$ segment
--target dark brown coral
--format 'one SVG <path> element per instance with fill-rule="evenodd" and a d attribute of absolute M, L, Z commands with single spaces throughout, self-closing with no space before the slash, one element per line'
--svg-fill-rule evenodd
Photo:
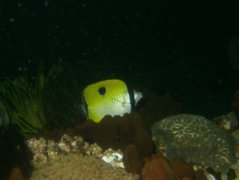
<path fill-rule="evenodd" d="M 142 173 L 142 179 L 145 180 L 158 180 L 156 179 L 165 180 L 175 180 L 176 178 L 175 173 L 172 168 L 169 164 L 166 158 L 161 154 L 156 154 L 158 155 L 155 155 L 151 158 L 147 160 L 144 166 Z"/>
<path fill-rule="evenodd" d="M 203 171 L 202 170 L 194 171 L 192 166 L 187 163 L 182 159 L 180 158 L 175 158 L 172 164 L 173 171 L 174 169 L 175 175 L 177 180 L 207 180 L 207 178 L 205 176 Z"/>
<path fill-rule="evenodd" d="M 127 146 L 124 152 L 123 160 L 125 168 L 128 172 L 130 172 L 140 174 L 142 170 L 144 164 L 143 160 L 140 155 L 137 148 L 134 144 L 131 144 Z"/>
<path fill-rule="evenodd" d="M 85 140 L 95 142 L 99 145 L 104 149 L 110 148 L 117 149 L 121 149 L 124 153 L 124 162 L 127 170 L 131 172 L 139 172 L 143 166 L 144 158 L 150 156 L 154 151 L 154 145 L 151 139 L 151 135 L 145 130 L 144 124 L 139 114 L 135 113 L 126 114 L 122 117 L 118 116 L 113 117 L 109 116 L 105 116 L 101 122 L 97 124 L 91 121 L 88 121 L 78 127 L 77 131 Z"/>
<path fill-rule="evenodd" d="M 23 180 L 24 178 L 20 168 L 18 167 L 14 167 L 11 172 L 9 179 L 10 180 Z"/>
<path fill-rule="evenodd" d="M 147 159 L 142 172 L 142 179 L 145 180 L 158 180 L 156 179 L 165 180 L 206 180 L 206 178 L 203 172 L 201 171 L 194 171 L 191 165 L 185 162 L 183 159 L 177 158 L 173 160 L 172 165 L 162 153 L 158 153 Z"/>
<path fill-rule="evenodd" d="M 147 143 L 151 145 L 153 144 L 151 140 L 151 137 L 149 133 L 145 131 L 144 124 L 141 117 L 136 113 L 132 113 L 130 114 L 126 114 L 122 117 L 118 116 L 113 117 L 109 116 L 105 116 L 100 123 L 95 123 L 91 121 L 87 121 L 84 123 L 78 126 L 75 130 L 87 140 L 96 142 L 97 143 L 105 149 L 106 148 L 124 149 L 128 144 L 140 144 L 146 146 L 144 144 Z M 142 139 L 146 143 L 141 144 Z"/>

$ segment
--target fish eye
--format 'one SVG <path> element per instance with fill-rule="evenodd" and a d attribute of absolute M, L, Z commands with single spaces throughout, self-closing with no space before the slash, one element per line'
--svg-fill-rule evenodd
<path fill-rule="evenodd" d="M 104 87 L 100 87 L 98 90 L 99 94 L 101 95 L 105 95 L 106 91 L 106 88 Z"/>

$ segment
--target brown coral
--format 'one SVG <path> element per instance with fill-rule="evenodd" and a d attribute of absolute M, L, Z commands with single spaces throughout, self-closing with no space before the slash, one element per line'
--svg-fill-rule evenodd
<path fill-rule="evenodd" d="M 191 166 L 184 161 L 183 159 L 177 158 L 175 159 L 174 160 L 172 166 L 176 175 L 178 179 L 188 178 L 190 179 L 194 179 L 194 172 L 192 166 Z"/>
<path fill-rule="evenodd" d="M 23 180 L 24 178 L 20 168 L 18 167 L 14 167 L 11 172 L 9 179 L 10 180 Z"/>
<path fill-rule="evenodd" d="M 175 158 L 172 164 L 173 171 L 174 169 L 175 175 L 177 180 L 207 180 L 207 178 L 205 176 L 203 171 L 201 170 L 194 171 L 192 166 L 184 161 L 184 160 L 180 158 Z"/>
<path fill-rule="evenodd" d="M 125 168 L 128 172 L 132 172 L 140 174 L 143 167 L 143 163 L 144 163 L 142 159 L 139 154 L 138 150 L 135 145 L 131 144 L 132 145 L 128 145 L 124 152 L 123 160 Z"/>
<path fill-rule="evenodd" d="M 118 116 L 113 117 L 109 116 L 105 116 L 101 122 L 99 123 L 95 123 L 91 121 L 87 121 L 83 124 L 78 127 L 77 130 L 86 140 L 95 142 L 104 148 L 110 148 L 123 149 L 129 144 L 131 144 L 138 140 L 138 136 L 145 139 L 149 140 L 150 139 L 150 135 L 145 131 L 143 122 L 141 117 L 136 113 L 132 113 L 130 114 L 126 114 L 122 117 Z"/>
<path fill-rule="evenodd" d="M 113 117 L 109 116 L 105 116 L 101 122 L 96 124 L 95 122 L 88 121 L 81 125 L 77 129 L 78 133 L 82 135 L 86 141 L 91 141 L 95 142 L 99 145 L 104 149 L 112 148 L 115 149 L 120 149 L 125 152 L 124 155 L 124 159 L 128 159 L 125 161 L 127 169 L 131 172 L 139 172 L 145 157 L 150 156 L 154 151 L 154 146 L 149 133 L 145 129 L 144 124 L 139 114 L 135 113 L 130 114 L 126 114 L 122 117 L 118 116 Z M 138 163 L 129 163 L 130 158 L 134 161 L 136 158 Z M 129 145 L 134 145 L 127 148 L 125 148 Z M 136 153 L 132 153 L 133 150 Z"/>
<path fill-rule="evenodd" d="M 162 153 L 158 153 L 158 154 L 152 156 L 151 158 L 147 159 L 142 172 L 142 179 L 145 180 L 159 180 L 157 179 L 164 180 L 206 180 L 206 178 L 203 172 L 204 171 L 197 170 L 199 171 L 194 171 L 191 165 L 187 163 L 182 159 L 177 158 L 173 160 L 172 164 L 170 164 L 168 160 L 164 157 Z"/>
<path fill-rule="evenodd" d="M 164 180 L 175 180 L 175 174 L 173 170 L 169 164 L 166 158 L 161 154 L 156 154 L 158 155 L 154 155 L 151 159 L 147 160 L 143 169 L 142 174 L 142 179 L 145 180 L 159 180 L 157 179 Z"/>

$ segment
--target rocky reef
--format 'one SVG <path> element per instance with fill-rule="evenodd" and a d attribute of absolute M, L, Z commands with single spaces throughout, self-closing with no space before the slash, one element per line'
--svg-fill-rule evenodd
<path fill-rule="evenodd" d="M 94 179 L 142 179 L 147 180 L 156 179 L 169 180 L 174 179 L 183 180 L 188 179 L 192 180 L 217 179 L 224 177 L 231 179 L 239 177 L 238 162 L 234 164 L 239 155 L 238 125 L 234 126 L 237 121 L 236 117 L 231 114 L 220 116 L 214 119 L 214 122 L 200 116 L 192 115 L 174 115 L 182 112 L 182 105 L 171 100 L 169 96 L 157 96 L 156 94 L 146 93 L 145 98 L 133 112 L 122 117 L 118 116 L 113 117 L 107 116 L 99 123 L 95 123 L 84 119 L 80 120 L 74 128 L 60 129 L 47 129 L 29 138 L 25 141 L 31 151 L 25 159 L 30 163 L 33 168 L 30 178 L 35 179 L 68 178 L 84 179 L 85 176 Z M 10 177 L 16 179 L 27 178 L 25 170 L 32 170 L 27 166 L 16 165 L 19 167 L 14 167 Z M 228 124 L 232 124 L 233 129 L 227 129 Z M 232 133 L 236 142 L 235 144 L 230 133 Z M 236 149 L 236 157 L 234 149 Z"/>
<path fill-rule="evenodd" d="M 168 158 L 172 160 L 177 157 L 181 157 L 189 163 L 193 163 L 207 168 L 212 168 L 216 172 L 222 172 L 227 171 L 236 160 L 235 155 L 235 143 L 232 137 L 224 130 L 220 128 L 214 123 L 201 116 L 195 115 L 183 114 L 179 114 L 181 115 L 170 116 L 154 124 L 152 128 L 152 134 L 153 138 L 158 150 L 164 150 Z"/>

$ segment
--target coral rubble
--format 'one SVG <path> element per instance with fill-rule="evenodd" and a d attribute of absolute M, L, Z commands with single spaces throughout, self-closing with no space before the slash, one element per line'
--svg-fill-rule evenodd
<path fill-rule="evenodd" d="M 48 180 L 63 179 L 70 179 L 74 180 L 89 179 L 96 179 L 100 180 L 107 179 L 112 179 L 118 180 L 122 179 L 129 180 L 139 179 L 138 175 L 131 174 L 126 172 L 125 170 L 121 168 L 117 168 L 113 167 L 108 164 L 105 163 L 101 160 L 95 157 L 91 156 L 84 156 L 80 154 L 75 154 L 71 153 L 66 155 L 62 155 L 56 160 L 48 162 L 47 164 L 39 168 L 34 171 L 31 177 L 32 180 L 44 179 Z"/>
<path fill-rule="evenodd" d="M 123 159 L 123 153 L 119 150 L 106 149 L 108 150 L 103 151 L 101 147 L 96 144 L 97 143 L 89 144 L 90 143 L 84 141 L 82 137 L 78 136 L 71 137 L 71 136 L 64 134 L 58 143 L 52 140 L 48 139 L 44 139 L 43 137 L 39 138 L 31 138 L 26 141 L 27 144 L 33 155 L 32 163 L 35 168 L 43 165 L 47 162 L 51 160 L 55 160 L 59 158 L 60 156 L 65 154 L 74 153 L 81 154 L 87 156 L 93 156 L 99 158 L 115 167 L 120 167 L 124 168 L 123 162 L 122 157 Z"/>
<path fill-rule="evenodd" d="M 82 137 L 76 136 L 72 137 L 68 135 L 64 134 L 58 143 L 52 140 L 43 138 L 31 138 L 26 141 L 28 146 L 32 152 L 33 156 L 32 163 L 34 167 L 34 170 L 32 174 L 31 179 L 73 179 L 87 179 L 85 178 L 94 179 L 122 179 L 138 179 L 138 175 L 128 173 L 124 170 L 123 159 L 122 161 L 123 154 L 120 150 L 116 150 L 108 149 L 104 151 L 96 143 L 90 144 L 84 141 Z"/>

